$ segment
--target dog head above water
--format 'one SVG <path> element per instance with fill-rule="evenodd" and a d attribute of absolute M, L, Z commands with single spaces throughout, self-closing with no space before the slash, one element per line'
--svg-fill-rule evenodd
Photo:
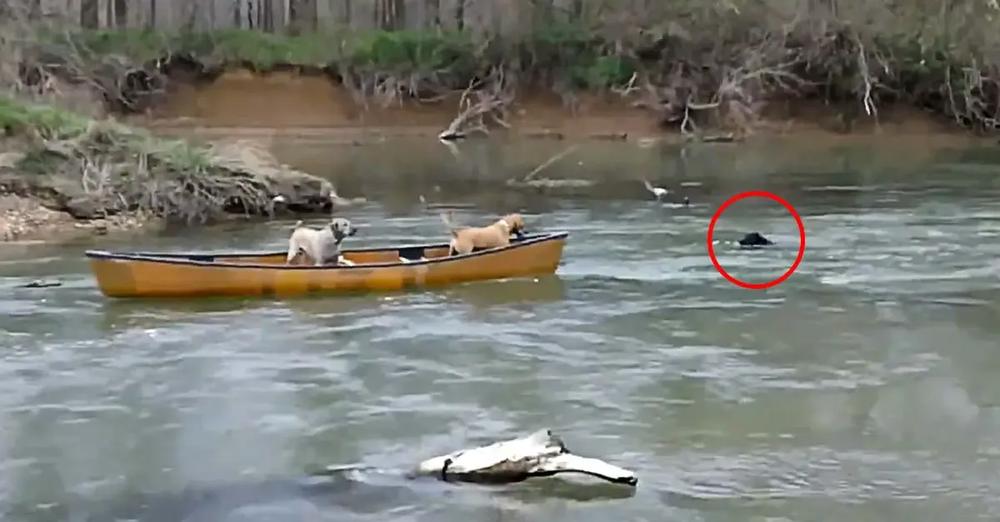
<path fill-rule="evenodd" d="M 525 224 L 522 216 L 518 213 L 511 213 L 500 219 L 507 224 L 509 234 L 510 233 L 519 236 L 523 236 L 525 232 Z"/>
<path fill-rule="evenodd" d="M 357 228 L 353 226 L 350 220 L 343 218 L 333 218 L 330 223 L 329 226 L 335 238 L 338 242 L 347 237 L 353 236 L 357 233 Z"/>
<path fill-rule="evenodd" d="M 747 234 L 741 239 L 738 242 L 741 247 L 758 247 L 774 245 L 774 242 L 768 239 L 759 233 L 757 232 L 752 232 Z"/>

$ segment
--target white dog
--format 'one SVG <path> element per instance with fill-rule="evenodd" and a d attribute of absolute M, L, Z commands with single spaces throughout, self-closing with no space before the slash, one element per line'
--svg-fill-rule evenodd
<path fill-rule="evenodd" d="M 345 238 L 355 235 L 357 230 L 347 218 L 333 218 L 329 225 L 317 230 L 304 226 L 301 220 L 297 222 L 290 238 L 286 261 L 289 265 L 300 255 L 304 255 L 316 266 L 335 263 L 349 265 L 354 265 L 350 261 L 343 259 L 340 253 L 340 246 Z"/>

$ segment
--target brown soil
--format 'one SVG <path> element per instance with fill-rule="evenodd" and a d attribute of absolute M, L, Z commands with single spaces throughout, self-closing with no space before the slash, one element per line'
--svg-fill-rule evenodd
<path fill-rule="evenodd" d="M 362 142 L 394 135 L 436 135 L 448 125 L 457 112 L 457 95 L 430 105 L 410 101 L 385 107 L 371 104 L 366 112 L 355 102 L 349 91 L 324 76 L 299 74 L 292 71 L 256 73 L 245 70 L 231 70 L 210 82 L 174 82 L 165 102 L 133 122 L 168 132 L 173 129 L 214 134 L 242 135 L 320 136 L 352 142 Z M 571 108 L 555 94 L 540 92 L 520 92 L 512 111 L 510 132 L 527 137 L 614 139 L 632 140 L 678 138 L 676 130 L 662 128 L 650 111 L 632 107 L 630 102 L 615 95 L 580 94 Z M 882 107 L 877 119 L 859 113 L 853 105 L 832 106 L 816 101 L 789 100 L 769 104 L 755 132 L 759 134 L 872 135 L 965 135 L 954 123 L 909 107 Z"/>
<path fill-rule="evenodd" d="M 436 135 L 449 124 L 457 112 L 458 96 L 453 96 L 436 103 L 407 102 L 386 107 L 370 103 L 367 111 L 356 103 L 348 90 L 325 77 L 302 75 L 291 72 L 260 74 L 239 70 L 225 73 L 210 83 L 175 84 L 165 102 L 136 123 L 162 128 L 179 127 L 201 127 L 254 130 L 295 128 L 295 132 L 306 134 L 344 134 L 362 129 L 379 134 L 423 134 Z M 514 132 L 527 135 L 611 138 L 626 133 L 637 136 L 657 136 L 663 133 L 650 112 L 630 107 L 623 101 L 591 95 L 580 97 L 575 111 L 566 108 L 555 94 L 520 93 L 509 122 Z"/>

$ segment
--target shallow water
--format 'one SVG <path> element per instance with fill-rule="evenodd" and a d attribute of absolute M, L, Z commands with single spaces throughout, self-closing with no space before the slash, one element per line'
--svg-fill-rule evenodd
<path fill-rule="evenodd" d="M 234 487 L 228 516 L 202 494 L 182 503 L 171 498 L 150 513 L 148 520 L 674 520 L 678 521 L 995 520 L 1000 514 L 1000 280 L 1000 153 L 995 149 L 939 148 L 884 142 L 815 147 L 801 142 L 644 149 L 625 143 L 589 144 L 542 174 L 595 181 L 591 188 L 541 193 L 505 188 L 503 179 L 527 172 L 566 145 L 558 142 L 464 144 L 456 155 L 440 144 L 406 141 L 367 147 L 329 147 L 320 142 L 274 144 L 283 160 L 334 179 L 342 195 L 364 194 L 373 201 L 348 213 L 362 229 L 352 245 L 427 241 L 444 235 L 437 211 L 419 208 L 416 198 L 476 205 L 456 212 L 458 220 L 477 223 L 510 208 L 524 209 L 533 230 L 568 230 L 571 235 L 557 277 L 476 283 L 431 291 L 290 299 L 111 301 L 98 294 L 81 254 L 83 248 L 232 251 L 282 248 L 292 221 L 234 223 L 149 237 L 101 239 L 66 246 L 4 245 L 0 253 L 0 508 L 4 520 L 84 520 L 188 488 Z M 327 464 L 358 463 L 396 470 L 436 454 L 533 431 L 552 426 L 574 450 L 636 470 L 641 480 L 633 496 L 612 486 L 572 487 L 555 478 L 499 488 L 404 483 L 312 497 L 296 489 L 237 490 L 271 477 L 296 477 Z M 738 289 L 715 272 L 705 252 L 710 215 L 724 200 L 743 190 L 771 190 L 791 202 L 802 216 L 808 237 L 803 263 L 784 284 L 763 292 Z M 719 260 L 733 275 L 753 281 L 773 279 L 790 265 L 798 248 L 796 227 L 786 211 L 773 202 L 749 200 L 735 204 L 717 224 Z M 730 241 L 755 229 L 779 243 L 773 250 L 739 251 Z M 645 177 L 679 192 L 669 202 L 655 203 L 638 181 Z M 37 278 L 60 279 L 64 286 L 40 291 L 15 287 Z M 688 209 L 674 204 L 683 193 L 694 201 Z"/>

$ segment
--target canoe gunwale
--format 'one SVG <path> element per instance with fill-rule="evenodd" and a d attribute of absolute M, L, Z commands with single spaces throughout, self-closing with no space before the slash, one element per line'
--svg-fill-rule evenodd
<path fill-rule="evenodd" d="M 491 248 L 465 254 L 404 262 L 361 263 L 353 265 L 296 265 L 253 263 L 238 263 L 226 262 L 225 258 L 266 257 L 279 255 L 284 256 L 284 251 L 210 254 L 192 253 L 113 252 L 102 250 L 88 250 L 83 254 L 92 260 L 149 262 L 165 264 L 175 264 L 204 267 L 285 270 L 343 270 L 400 267 L 420 266 L 469 260 L 481 256 L 488 256 L 545 242 L 564 240 L 568 237 L 569 232 L 554 232 L 530 235 L 506 246 Z M 444 248 L 448 247 L 449 243 L 428 243 L 422 244 L 357 248 L 342 250 L 342 254 L 354 252 L 381 252 Z"/>

